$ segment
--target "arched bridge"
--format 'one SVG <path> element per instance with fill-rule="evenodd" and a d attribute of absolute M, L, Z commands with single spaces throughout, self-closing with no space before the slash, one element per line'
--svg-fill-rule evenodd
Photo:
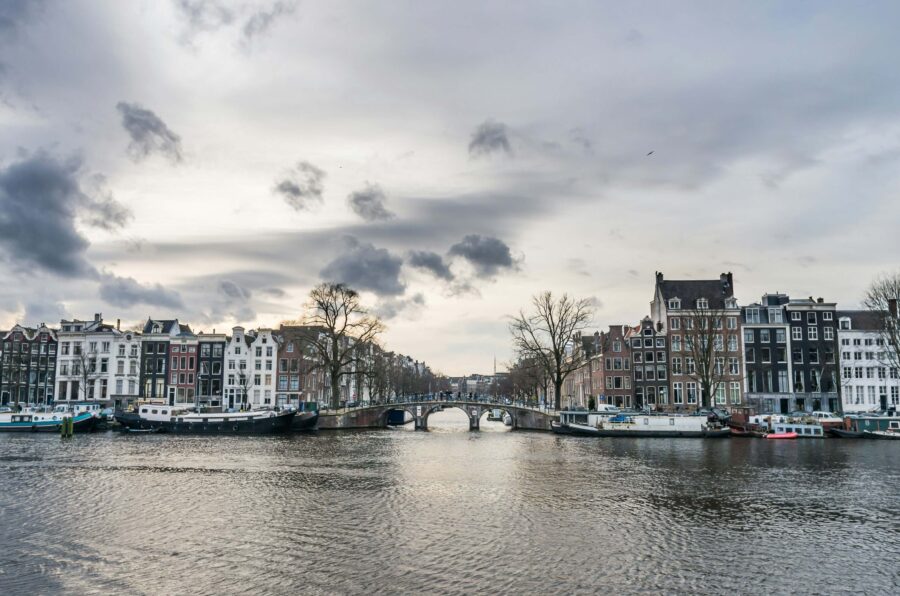
<path fill-rule="evenodd" d="M 526 407 L 461 400 L 449 401 L 416 401 L 384 404 L 331 412 L 321 412 L 318 422 L 318 428 L 323 429 L 381 428 L 387 427 L 389 412 L 393 410 L 404 410 L 412 414 L 416 430 L 427 430 L 429 415 L 445 408 L 458 408 L 465 412 L 469 419 L 470 430 L 479 430 L 482 415 L 493 409 L 499 409 L 508 413 L 512 419 L 512 428 L 526 430 L 551 430 L 551 421 L 558 419 L 557 415 Z"/>

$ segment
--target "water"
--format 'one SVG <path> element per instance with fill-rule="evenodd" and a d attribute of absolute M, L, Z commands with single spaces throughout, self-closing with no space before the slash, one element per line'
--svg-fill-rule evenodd
<path fill-rule="evenodd" d="M 885 441 L 817 440 L 786 442 L 758 440 L 596 439 L 507 431 L 503 424 L 482 422 L 483 431 L 469 434 L 462 413 L 449 411 L 431 417 L 432 433 L 404 429 L 253 438 L 203 438 L 105 433 L 65 440 L 53 436 L 0 434 L 0 594 L 88 593 L 183 594 L 319 593 L 324 594 L 418 593 L 452 594 L 693 593 L 900 593 L 900 444 Z"/>

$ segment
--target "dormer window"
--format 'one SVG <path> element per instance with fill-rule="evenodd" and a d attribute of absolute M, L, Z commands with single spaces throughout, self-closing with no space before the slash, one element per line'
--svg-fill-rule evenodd
<path fill-rule="evenodd" d="M 707 309 L 709 308 L 708 301 L 706 298 L 698 298 L 696 302 L 696 308 L 699 309 Z"/>
<path fill-rule="evenodd" d="M 839 324 L 839 328 L 842 330 L 850 330 L 852 329 L 851 325 L 851 321 L 849 317 L 844 317 L 840 319 Z"/>
<path fill-rule="evenodd" d="M 737 303 L 736 299 L 732 298 L 728 298 L 725 302 L 726 308 L 732 309 L 737 308 Z"/>
<path fill-rule="evenodd" d="M 152 333 L 160 333 L 161 330 L 159 325 L 158 324 L 154 324 L 152 328 Z"/>
<path fill-rule="evenodd" d="M 671 298 L 668 303 L 668 308 L 671 310 L 679 310 L 681 307 L 681 303 L 680 299 L 676 298 Z"/>

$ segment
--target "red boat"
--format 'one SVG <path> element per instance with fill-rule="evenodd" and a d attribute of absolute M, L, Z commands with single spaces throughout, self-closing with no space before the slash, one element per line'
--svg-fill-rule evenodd
<path fill-rule="evenodd" d="M 765 436 L 766 439 L 796 439 L 799 435 L 795 432 L 785 432 L 783 433 L 770 433 Z"/>

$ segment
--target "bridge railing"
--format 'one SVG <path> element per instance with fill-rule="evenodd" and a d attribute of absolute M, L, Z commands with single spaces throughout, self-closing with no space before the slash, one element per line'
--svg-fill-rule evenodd
<path fill-rule="evenodd" d="M 363 403 L 352 407 L 344 406 L 337 408 L 331 408 L 323 407 L 321 411 L 329 413 L 345 413 L 349 411 L 372 407 L 403 406 L 444 404 L 448 403 L 470 405 L 477 405 L 501 409 L 508 407 L 534 411 L 552 415 L 558 413 L 551 407 L 544 407 L 527 404 L 498 402 L 490 399 L 482 399 L 463 397 L 458 398 L 454 397 L 417 398 L 409 397 L 382 401 Z"/>

